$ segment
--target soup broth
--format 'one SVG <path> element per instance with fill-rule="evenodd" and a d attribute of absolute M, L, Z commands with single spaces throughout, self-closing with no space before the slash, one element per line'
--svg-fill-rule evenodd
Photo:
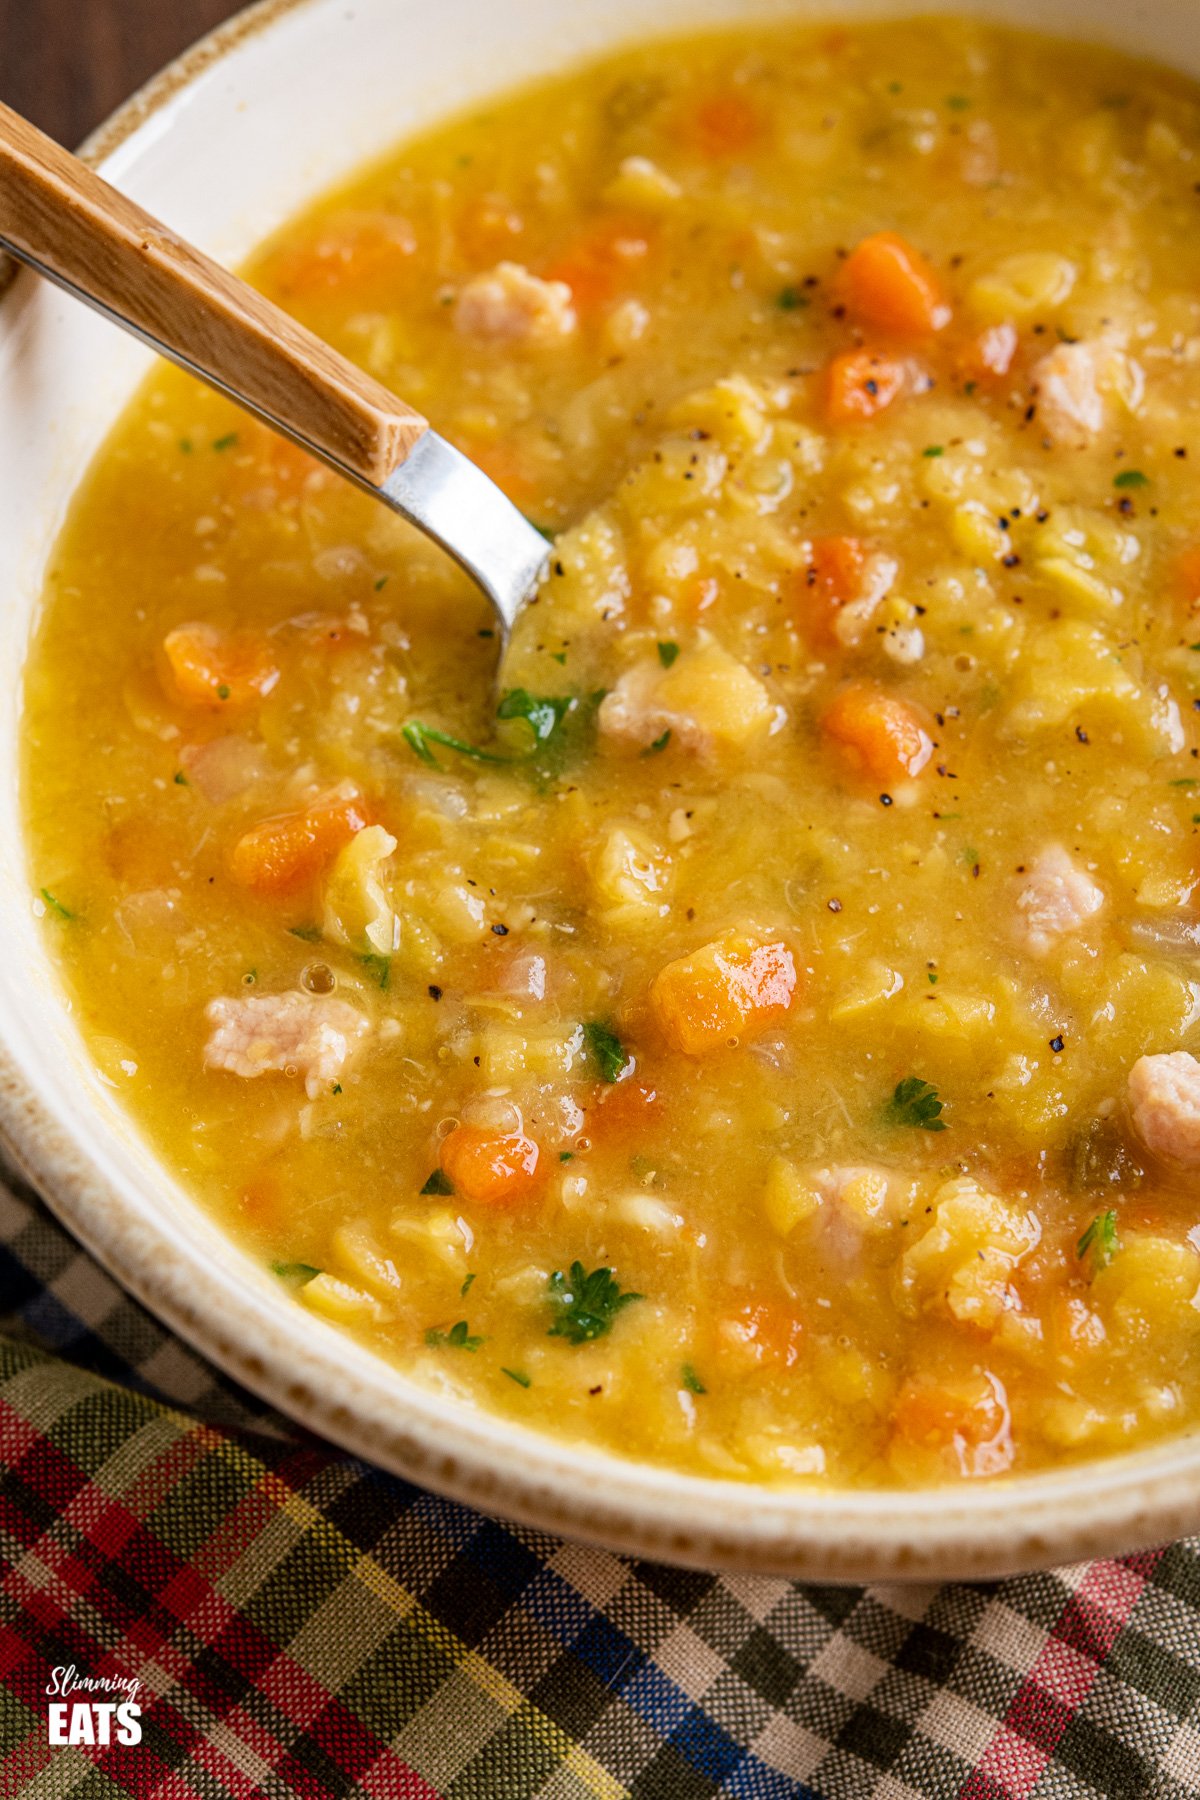
<path fill-rule="evenodd" d="M 624 1455 L 745 1481 L 883 1485 L 981 1479 L 1115 1450 L 1194 1425 L 1200 1409 L 1200 914 L 1200 551 L 1194 503 L 1200 444 L 1200 104 L 1189 83 L 1107 52 L 954 20 L 744 31 L 634 49 L 440 126 L 289 225 L 253 262 L 254 282 L 416 406 L 501 485 L 550 541 L 548 578 L 501 661 L 487 607 L 445 557 L 326 470 L 172 370 L 151 379 L 96 460 L 55 553 L 27 674 L 25 787 L 32 893 L 98 1066 L 172 1170 L 307 1307 L 450 1395 Z"/>

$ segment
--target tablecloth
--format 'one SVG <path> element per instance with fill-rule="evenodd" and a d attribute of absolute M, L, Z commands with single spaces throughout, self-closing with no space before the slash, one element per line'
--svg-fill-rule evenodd
<path fill-rule="evenodd" d="M 1200 1793 L 1200 1541 L 991 1584 L 853 1589 L 674 1569 L 606 1554 L 489 1519 L 380 1473 L 299 1430 L 221 1376 L 121 1292 L 16 1179 L 0 1190 L 0 1795 L 52 1800 L 371 1796 L 386 1800 L 1067 1800 L 1194 1800 Z M 50 1743 L 51 1686 L 82 1677 L 121 1680 L 140 1705 L 140 1743 Z"/>

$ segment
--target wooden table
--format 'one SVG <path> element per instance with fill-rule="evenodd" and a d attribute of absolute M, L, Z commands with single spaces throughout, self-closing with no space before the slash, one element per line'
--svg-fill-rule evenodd
<path fill-rule="evenodd" d="M 207 30 L 239 9 L 243 0 L 0 0 L 0 99 L 74 149 L 86 134 L 148 77 Z"/>

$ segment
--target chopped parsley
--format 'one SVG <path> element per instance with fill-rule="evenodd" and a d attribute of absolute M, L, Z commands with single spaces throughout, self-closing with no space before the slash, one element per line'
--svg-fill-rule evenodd
<path fill-rule="evenodd" d="M 339 1082 L 333 1082 L 331 1092 L 334 1096 L 342 1094 L 343 1090 L 342 1084 Z"/>
<path fill-rule="evenodd" d="M 379 592 L 386 586 L 390 578 L 386 573 L 376 579 L 374 583 L 374 591 Z"/>
<path fill-rule="evenodd" d="M 314 943 L 321 941 L 322 935 L 322 927 L 315 925 L 299 926 L 288 928 L 289 934 L 305 942 Z"/>
<path fill-rule="evenodd" d="M 312 1280 L 322 1272 L 318 1268 L 303 1262 L 287 1262 L 277 1261 L 271 1263 L 271 1270 L 281 1280 L 298 1282 L 301 1286 Z"/>
<path fill-rule="evenodd" d="M 925 448 L 922 453 L 923 457 L 932 459 L 941 457 L 944 453 L 944 447 L 941 445 L 930 445 Z"/>
<path fill-rule="evenodd" d="M 1135 469 L 1128 469 L 1120 472 L 1115 476 L 1113 484 L 1116 489 L 1131 489 L 1140 488 L 1148 485 L 1149 479 L 1142 471 Z"/>
<path fill-rule="evenodd" d="M 431 745 L 437 745 L 469 758 L 490 763 L 506 763 L 508 758 L 467 743 L 433 726 L 429 726 L 418 720 L 411 720 L 402 727 L 402 736 L 419 759 L 432 767 L 441 767 Z"/>
<path fill-rule="evenodd" d="M 559 1159 L 560 1163 L 565 1163 L 574 1159 L 575 1152 L 567 1150 L 559 1152 Z"/>
<path fill-rule="evenodd" d="M 641 752 L 642 757 L 648 757 L 665 749 L 671 739 L 671 731 L 668 727 L 662 734 Z"/>
<path fill-rule="evenodd" d="M 689 1363 L 685 1363 L 682 1367 L 680 1373 L 682 1382 L 685 1389 L 694 1395 L 705 1395 L 708 1390 L 697 1374 L 693 1366 Z"/>
<path fill-rule="evenodd" d="M 497 708 L 497 718 L 501 720 L 522 719 L 531 727 L 536 742 L 543 743 L 552 737 L 559 728 L 564 717 L 574 704 L 572 696 L 534 696 L 523 688 L 508 690 L 502 697 Z"/>
<path fill-rule="evenodd" d="M 76 919 L 76 913 L 69 909 L 48 889 L 44 887 L 40 889 L 41 897 L 48 907 L 63 920 L 72 921 Z"/>
<path fill-rule="evenodd" d="M 1091 1273 L 1095 1273 L 1109 1264 L 1121 1247 L 1117 1231 L 1117 1213 L 1110 1209 L 1095 1217 L 1079 1239 L 1077 1246 L 1077 1256 L 1082 1259 L 1091 1254 Z"/>
<path fill-rule="evenodd" d="M 421 1195 L 438 1195 L 447 1196 L 454 1194 L 454 1188 L 449 1178 L 442 1169 L 436 1168 L 431 1173 L 419 1191 Z"/>
<path fill-rule="evenodd" d="M 238 432 L 231 431 L 213 441 L 212 449 L 217 452 L 223 452 L 235 446 L 238 442 Z"/>
<path fill-rule="evenodd" d="M 364 956 L 360 959 L 364 968 L 381 991 L 387 991 L 390 982 L 391 960 L 388 956 L 373 953 Z"/>
<path fill-rule="evenodd" d="M 959 94 L 952 94 L 945 97 L 945 104 L 949 110 L 962 111 L 970 108 L 971 102 L 969 97 Z"/>
<path fill-rule="evenodd" d="M 630 1067 L 632 1060 L 615 1034 L 608 1026 L 599 1021 L 585 1022 L 583 1028 L 585 1041 L 589 1052 L 596 1064 L 601 1078 L 604 1082 L 612 1084 L 620 1080 Z"/>
<path fill-rule="evenodd" d="M 679 654 L 679 645 L 672 641 L 658 641 L 657 646 L 657 651 L 660 663 L 664 669 L 671 667 Z"/>
<path fill-rule="evenodd" d="M 942 1131 L 948 1128 L 940 1116 L 944 1107 L 935 1087 L 921 1078 L 913 1076 L 905 1078 L 898 1083 L 885 1109 L 885 1118 L 889 1124 L 928 1131 Z"/>
<path fill-rule="evenodd" d="M 501 1372 L 520 1387 L 527 1389 L 532 1385 L 531 1377 L 523 1371 L 502 1367 Z"/>
<path fill-rule="evenodd" d="M 809 306 L 809 298 L 796 285 L 788 284 L 781 289 L 776 298 L 776 304 L 780 310 L 787 311 L 801 310 Z"/>
<path fill-rule="evenodd" d="M 476 1272 L 473 1271 L 468 1273 L 460 1288 L 460 1297 L 465 1297 L 468 1293 L 476 1278 Z"/>
<path fill-rule="evenodd" d="M 231 689 L 227 683 L 220 683 L 216 689 L 217 697 L 222 701 L 228 701 L 231 696 Z"/>
<path fill-rule="evenodd" d="M 548 1287 L 555 1318 L 548 1331 L 549 1336 L 561 1337 L 578 1346 L 608 1333 L 621 1309 L 645 1297 L 638 1293 L 622 1292 L 610 1268 L 602 1267 L 587 1274 L 579 1260 L 571 1264 L 569 1277 L 558 1271 L 551 1275 Z"/>
<path fill-rule="evenodd" d="M 174 775 L 173 779 L 175 784 L 185 787 L 190 785 L 187 777 L 182 770 L 177 770 Z"/>
<path fill-rule="evenodd" d="M 447 1332 L 433 1327 L 426 1331 L 425 1342 L 428 1347 L 460 1349 L 473 1353 L 477 1352 L 486 1340 L 482 1335 L 471 1335 L 468 1323 L 465 1319 L 454 1323 Z"/>

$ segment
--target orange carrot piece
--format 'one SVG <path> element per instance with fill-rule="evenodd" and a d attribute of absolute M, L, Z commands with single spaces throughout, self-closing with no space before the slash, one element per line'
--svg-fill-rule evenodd
<path fill-rule="evenodd" d="M 169 689 L 173 697 L 187 706 L 221 709 L 225 706 L 246 706 L 268 695 L 278 683 L 280 671 L 274 659 L 269 639 L 264 634 L 251 632 L 232 633 L 204 623 L 189 623 L 176 628 L 164 639 L 163 648 L 170 678 Z"/>
<path fill-rule="evenodd" d="M 843 353 L 833 358 L 826 371 L 826 411 L 831 424 L 851 424 L 868 420 L 892 404 L 903 392 L 906 382 L 906 372 L 903 364 L 874 350 L 864 348 Z"/>
<path fill-rule="evenodd" d="M 837 295 L 855 317 L 881 330 L 904 336 L 928 336 L 942 329 L 949 321 L 952 313 L 930 266 L 898 233 L 884 231 L 863 239 L 843 263 L 836 282 Z"/>
<path fill-rule="evenodd" d="M 535 1183 L 539 1160 L 538 1143 L 521 1133 L 499 1133 L 460 1123 L 442 1142 L 439 1161 L 457 1196 L 482 1205 L 497 1205 L 516 1200 L 527 1194 Z"/>
<path fill-rule="evenodd" d="M 812 539 L 809 560 L 804 573 L 804 589 L 801 599 L 801 622 L 812 642 L 829 645 L 836 642 L 835 624 L 837 613 L 861 593 L 869 552 L 861 540 L 851 536 L 835 535 Z"/>
<path fill-rule="evenodd" d="M 970 1479 L 1001 1474 L 1011 1466 L 1014 1455 L 1010 1416 L 1005 1391 L 998 1379 L 986 1373 L 981 1377 L 960 1382 L 935 1383 L 907 1381 L 897 1394 L 892 1409 L 893 1435 L 903 1448 L 930 1455 Z"/>
<path fill-rule="evenodd" d="M 934 747 L 920 711 L 909 702 L 889 694 L 870 682 L 850 683 L 836 695 L 822 717 L 822 728 L 828 737 L 854 754 L 868 774 L 876 780 L 887 784 L 916 776 L 927 765 Z"/>
<path fill-rule="evenodd" d="M 238 884 L 260 893 L 287 893 L 319 873 L 340 848 L 368 824 L 368 815 L 360 795 L 347 796 L 333 796 L 304 809 L 267 818 L 245 832 L 234 847 L 230 860 L 230 872 Z"/>
<path fill-rule="evenodd" d="M 736 1355 L 741 1362 L 792 1368 L 799 1358 L 803 1335 L 802 1321 L 787 1310 L 761 1303 L 749 1302 L 719 1321 L 718 1334 L 723 1349 Z"/>
<path fill-rule="evenodd" d="M 731 932 L 662 968 L 649 986 L 651 1006 L 663 1036 L 676 1049 L 689 1056 L 702 1056 L 759 1035 L 789 1010 L 798 989 L 798 974 L 791 949 L 782 941 L 759 941 Z"/>
<path fill-rule="evenodd" d="M 584 233 L 572 242 L 552 264 L 542 271 L 543 279 L 563 281 L 570 289 L 576 310 L 582 316 L 598 312 L 629 287 L 638 269 L 650 252 L 651 243 L 646 222 L 621 216 L 608 216 L 597 221 Z"/>
<path fill-rule="evenodd" d="M 384 214 L 365 214 L 322 223 L 313 238 L 283 247 L 269 258 L 265 269 L 272 288 L 286 299 L 300 300 L 345 292 L 355 293 L 393 285 L 402 274 L 408 274 L 417 245 L 415 233 L 407 220 Z"/>
<path fill-rule="evenodd" d="M 740 154 L 750 149 L 764 135 L 764 119 L 752 101 L 736 90 L 728 89 L 707 96 L 697 106 L 693 116 L 691 133 L 703 154 L 711 160 L 718 161 Z"/>
<path fill-rule="evenodd" d="M 977 384 L 998 380 L 1007 374 L 1015 356 L 1019 341 L 1016 329 L 1011 323 L 1000 323 L 989 327 L 960 347 L 955 357 L 955 372 L 960 380 Z"/>
<path fill-rule="evenodd" d="M 612 1084 L 599 1084 L 587 1106 L 587 1134 L 593 1142 L 605 1144 L 618 1139 L 638 1136 L 660 1121 L 663 1109 L 661 1096 L 655 1087 L 631 1078 Z"/>

